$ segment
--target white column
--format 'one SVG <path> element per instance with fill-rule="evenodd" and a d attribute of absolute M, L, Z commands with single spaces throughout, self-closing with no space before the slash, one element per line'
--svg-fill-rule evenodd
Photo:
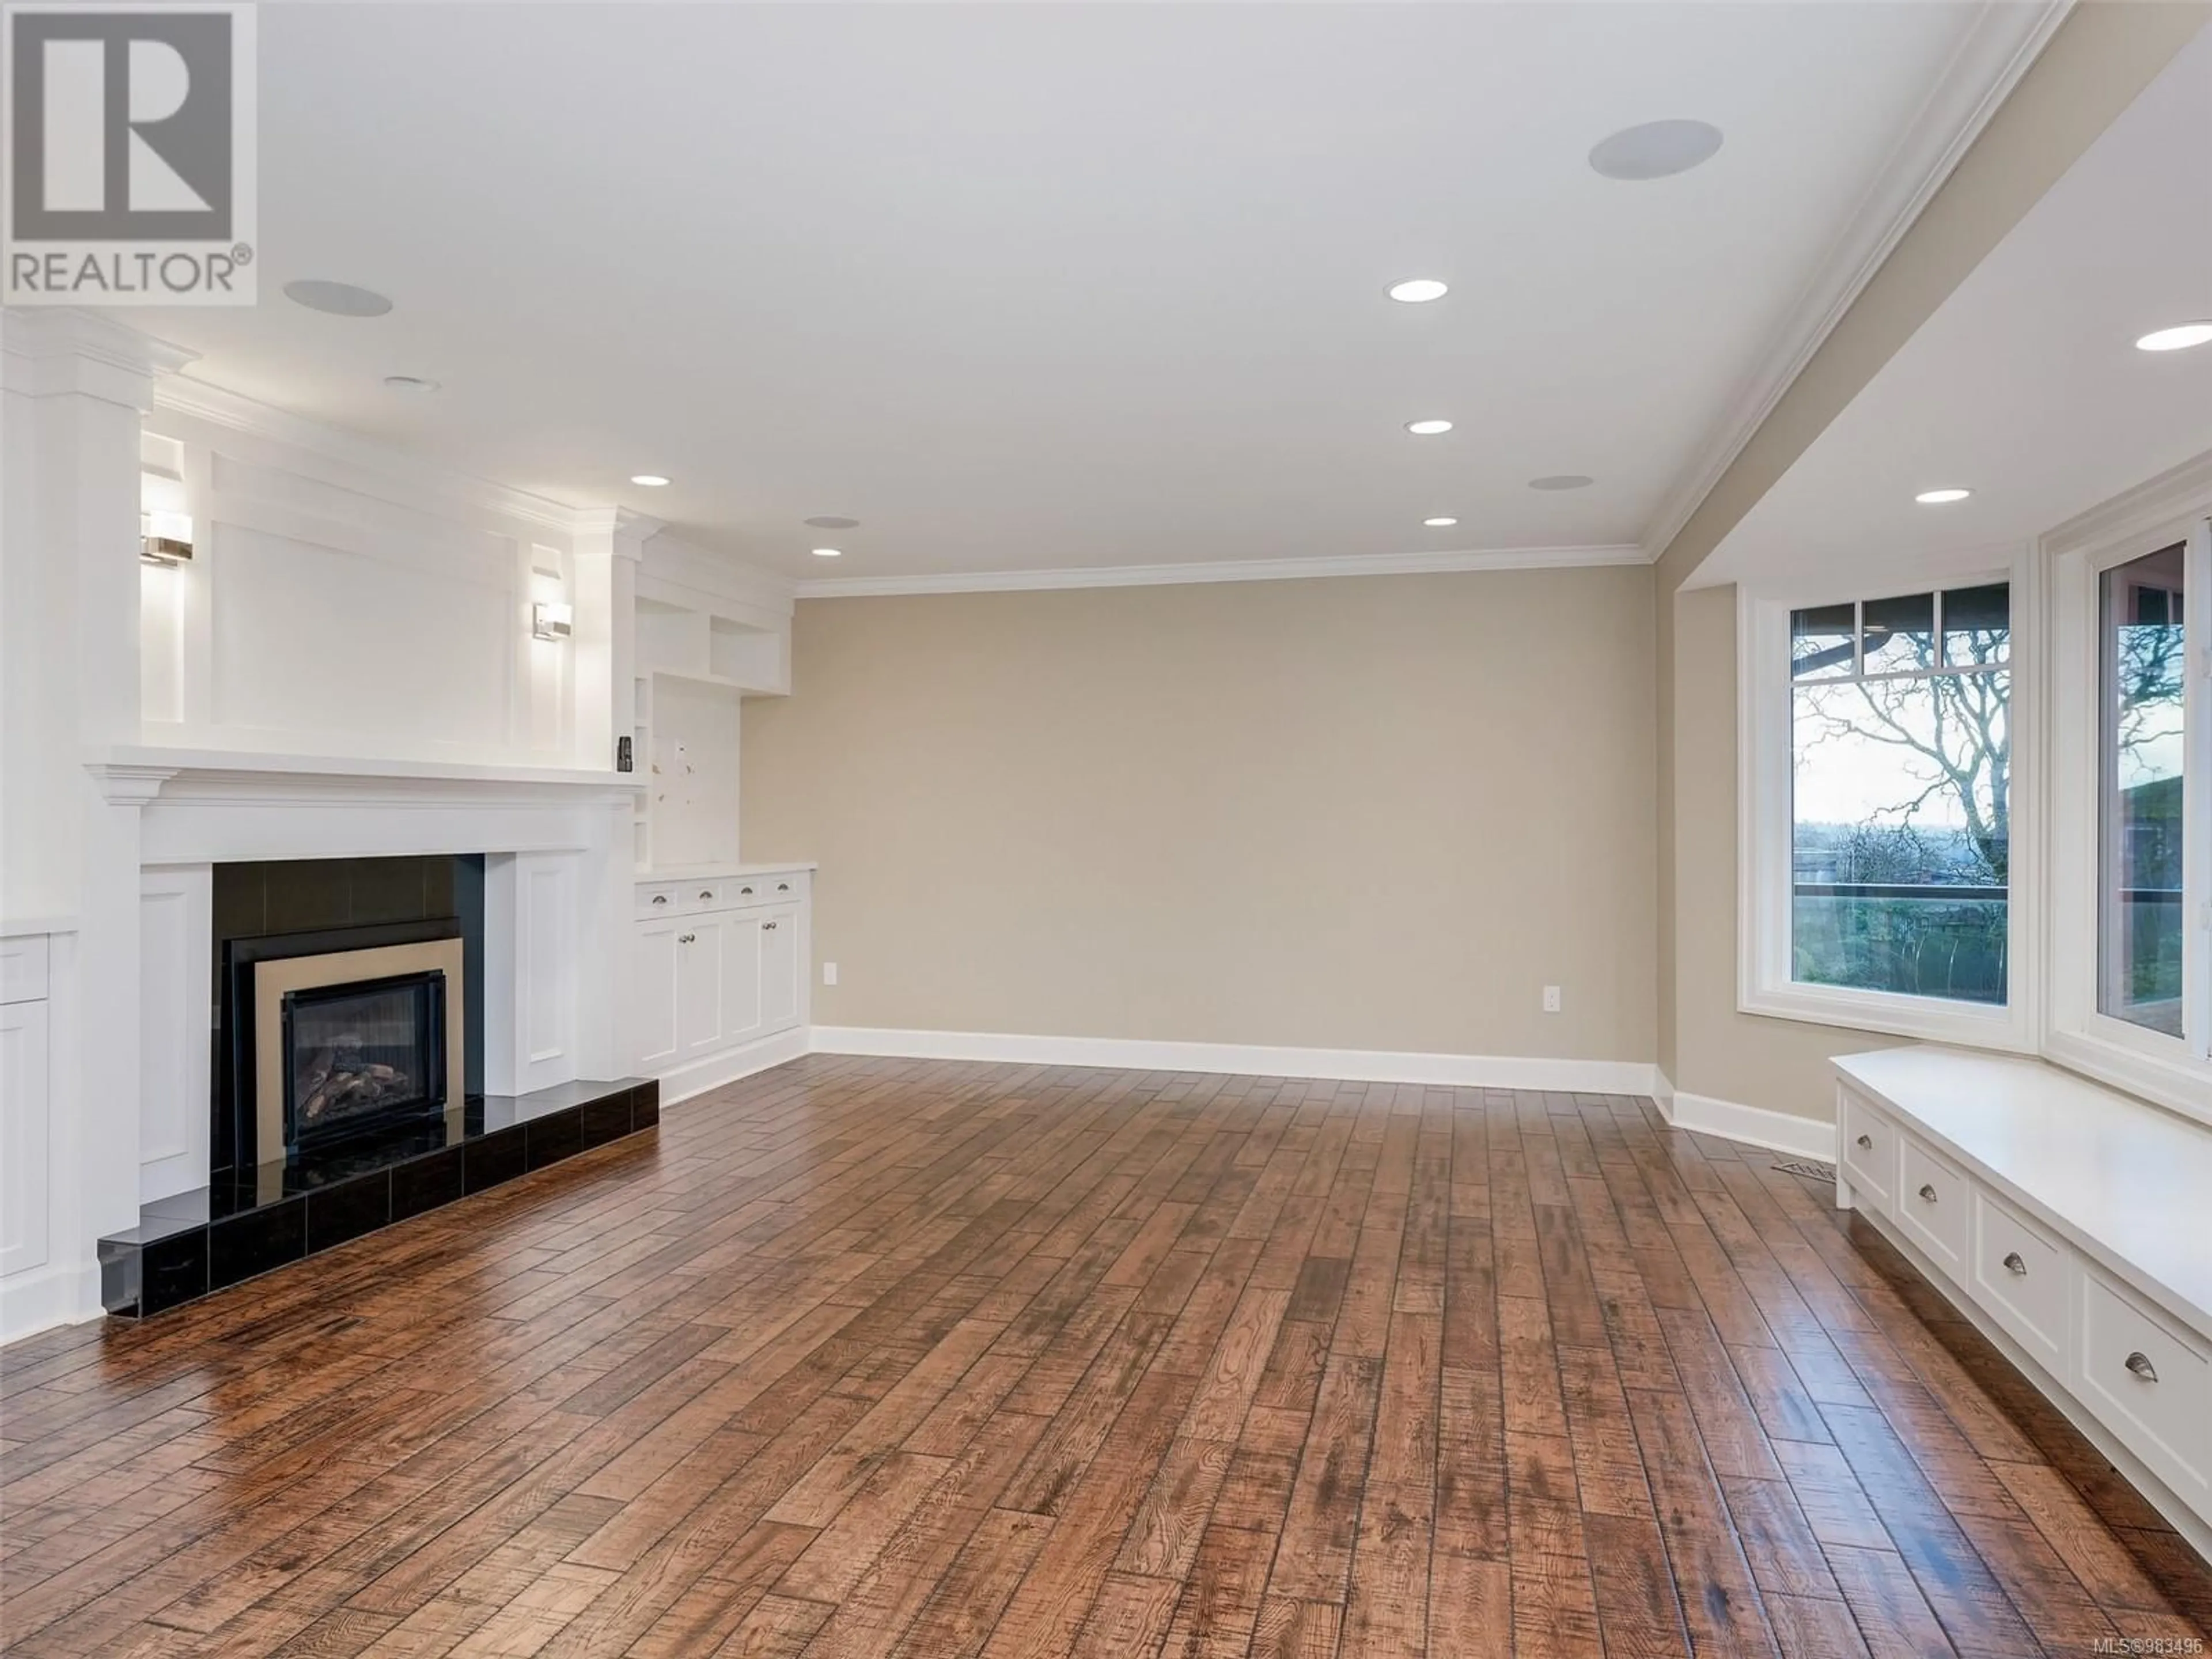
<path fill-rule="evenodd" d="M 0 539 L 0 618 L 9 708 L 0 730 L 0 832 L 6 836 L 3 903 L 73 917 L 77 926 L 66 985 L 57 985 L 54 1054 L 57 1158 L 54 1214 L 68 1222 L 54 1238 L 56 1254 L 84 1286 L 77 1314 L 97 1314 L 95 1238 L 136 1224 L 138 1203 L 140 813 L 160 777 L 94 779 L 85 763 L 140 737 L 138 518 L 141 423 L 157 375 L 181 367 L 190 356 L 91 313 L 57 313 L 0 321 L 0 378 L 9 425 Z"/>

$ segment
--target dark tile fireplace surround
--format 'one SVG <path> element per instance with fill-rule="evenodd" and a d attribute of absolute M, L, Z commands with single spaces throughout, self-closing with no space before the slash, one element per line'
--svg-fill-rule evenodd
<path fill-rule="evenodd" d="M 212 1035 L 210 1184 L 143 1206 L 137 1226 L 99 1242 L 103 1302 L 111 1315 L 152 1315 L 658 1123 L 658 1084 L 634 1079 L 572 1084 L 517 1097 L 483 1094 L 483 860 L 476 856 L 258 863 L 216 866 L 213 890 L 216 1017 Z M 265 1053 L 258 1046 L 255 971 L 263 965 L 303 989 L 258 1000 L 282 1019 Z M 372 951 L 363 981 L 348 983 L 340 951 Z M 262 1098 L 272 1078 L 283 1103 Z"/>

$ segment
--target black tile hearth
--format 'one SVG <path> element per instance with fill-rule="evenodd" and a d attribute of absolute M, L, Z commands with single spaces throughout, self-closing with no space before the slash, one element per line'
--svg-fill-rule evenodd
<path fill-rule="evenodd" d="M 308 1192 L 305 1199 L 307 1219 L 307 1249 L 310 1252 L 330 1249 L 388 1224 L 392 1219 L 392 1170 L 381 1170 Z"/>
<path fill-rule="evenodd" d="M 472 1194 L 514 1178 L 525 1172 L 527 1166 L 524 1129 L 520 1124 L 507 1128 L 494 1131 L 467 1143 L 464 1148 L 465 1191 Z"/>
<path fill-rule="evenodd" d="M 524 1124 L 526 1168 L 533 1171 L 576 1154 L 583 1149 L 582 1114 L 580 1108 L 574 1111 L 564 1111 Z"/>
<path fill-rule="evenodd" d="M 211 1292 L 301 1258 L 306 1253 L 306 1198 L 293 1197 L 210 1224 L 208 1234 L 208 1285 Z"/>
<path fill-rule="evenodd" d="M 103 1303 L 111 1314 L 131 1317 L 154 1314 L 315 1254 L 655 1125 L 659 1120 L 658 1083 L 623 1079 L 605 1083 L 574 1083 L 517 1097 L 489 1097 L 400 1134 L 346 1145 L 259 1169 L 143 1206 L 138 1226 L 99 1241 Z"/>
<path fill-rule="evenodd" d="M 459 1145 L 394 1167 L 392 1170 L 392 1219 L 396 1222 L 459 1200 L 465 1193 L 464 1180 L 464 1147 Z"/>

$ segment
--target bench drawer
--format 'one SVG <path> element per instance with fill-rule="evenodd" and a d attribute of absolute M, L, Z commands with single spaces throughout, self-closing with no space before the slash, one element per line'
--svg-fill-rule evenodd
<path fill-rule="evenodd" d="M 2090 1267 L 2082 1274 L 2081 1325 L 2077 1358 L 2083 1401 L 2113 1433 L 2201 1514 L 2212 1498 L 2212 1358 L 2203 1346 Z"/>
<path fill-rule="evenodd" d="M 1874 1200 L 1877 1208 L 1892 1210 L 1897 1176 L 1899 1133 L 1894 1125 L 1850 1091 L 1839 1089 L 1839 1158 L 1852 1188 Z"/>
<path fill-rule="evenodd" d="M 1907 1133 L 1902 1137 L 1896 1194 L 1893 1212 L 1908 1234 L 1956 1284 L 1967 1282 L 1966 1253 L 1972 1192 L 1963 1172 Z"/>
<path fill-rule="evenodd" d="M 2063 1375 L 2067 1332 L 2068 1287 L 2072 1253 L 1982 1186 L 1975 1186 L 1972 1201 L 1973 1278 L 1970 1289 L 1975 1300 L 2055 1376 Z"/>

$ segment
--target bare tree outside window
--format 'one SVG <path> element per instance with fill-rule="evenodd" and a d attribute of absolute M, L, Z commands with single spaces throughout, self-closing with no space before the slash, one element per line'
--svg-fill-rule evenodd
<path fill-rule="evenodd" d="M 2008 589 L 1995 584 L 1798 611 L 1793 615 L 1793 841 L 1792 977 L 1804 982 L 1996 1004 L 2007 1000 L 2010 779 Z"/>

